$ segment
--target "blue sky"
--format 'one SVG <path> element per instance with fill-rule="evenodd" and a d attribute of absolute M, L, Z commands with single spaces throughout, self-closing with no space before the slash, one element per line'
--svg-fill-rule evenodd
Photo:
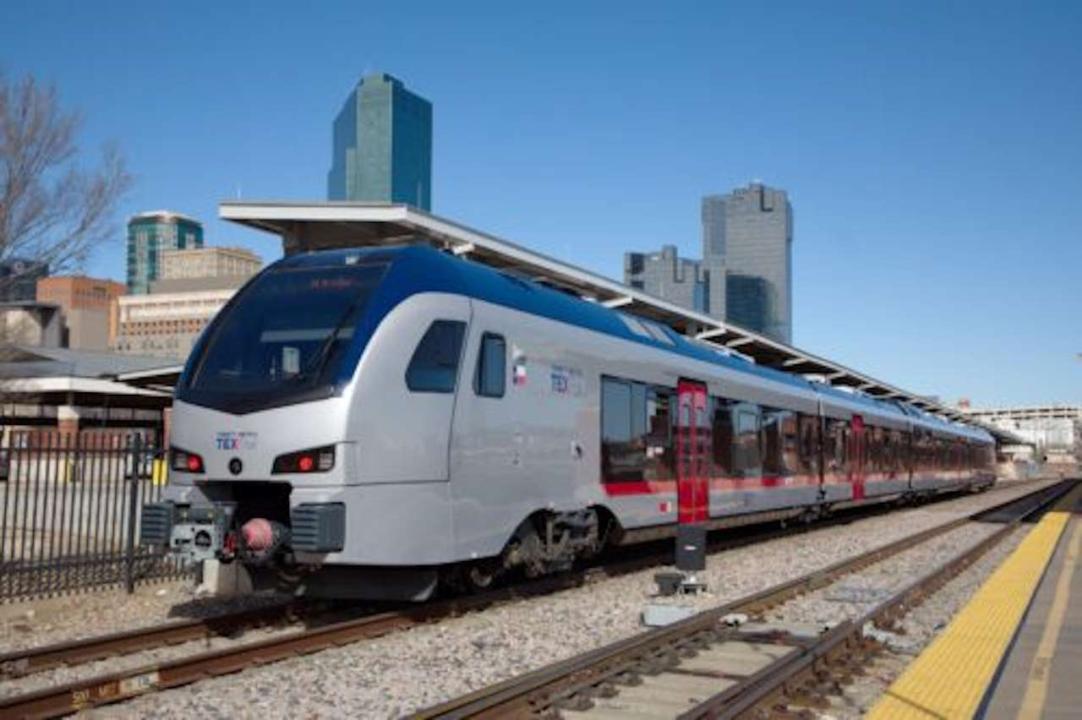
<path fill-rule="evenodd" d="M 330 158 L 330 123 L 353 84 L 364 71 L 389 71 L 435 104 L 433 211 L 618 278 L 624 251 L 674 243 L 687 256 L 700 254 L 699 197 L 758 180 L 789 190 L 794 209 L 794 344 L 914 391 L 972 399 L 976 405 L 1082 401 L 1082 161 L 1082 5 L 1074 3 L 632 3 L 402 3 L 6 2 L 0 6 L 0 65 L 10 77 L 32 73 L 57 85 L 64 103 L 83 112 L 86 160 L 108 139 L 119 143 L 137 180 L 118 217 L 165 206 L 203 219 L 209 244 L 244 244 L 269 259 L 280 254 L 277 239 L 218 221 L 216 204 L 222 199 L 321 199 Z M 116 241 L 98 251 L 86 270 L 93 274 L 123 277 L 123 228 L 119 221 Z"/>

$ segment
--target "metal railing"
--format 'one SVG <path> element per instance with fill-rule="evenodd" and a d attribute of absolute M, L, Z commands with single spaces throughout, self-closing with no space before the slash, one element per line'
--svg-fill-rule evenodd
<path fill-rule="evenodd" d="M 110 431 L 59 432 L 52 430 L 9 431 L 0 447 L 0 601 L 42 596 L 94 587 L 121 584 L 131 593 L 139 581 L 186 576 L 191 570 L 152 548 L 141 547 L 136 543 L 141 505 L 159 499 L 165 482 L 165 463 L 158 448 L 138 433 Z"/>

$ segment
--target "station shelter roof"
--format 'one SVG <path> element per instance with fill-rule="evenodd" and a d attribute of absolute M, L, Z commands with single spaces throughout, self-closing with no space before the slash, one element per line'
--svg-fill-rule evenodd
<path fill-rule="evenodd" d="M 905 402 L 950 421 L 977 424 L 992 433 L 1000 442 L 1022 442 L 1011 433 L 971 418 L 963 410 L 944 406 L 931 398 L 899 388 L 841 364 L 702 313 L 695 312 L 627 286 L 622 283 L 495 236 L 404 204 L 340 202 L 229 201 L 219 204 L 221 218 L 280 236 L 285 254 L 301 251 L 425 243 L 483 264 L 502 269 L 621 311 L 657 321 L 682 334 L 745 356 L 760 365 L 777 369 L 876 398 Z M 163 385 L 171 373 L 180 374 L 181 367 L 175 366 L 158 375 L 128 373 L 120 379 L 127 382 Z"/>
<path fill-rule="evenodd" d="M 9 344 L 1 344 L 0 349 L 0 397 L 5 403 L 49 405 L 76 405 L 153 410 L 160 410 L 171 403 L 170 388 L 153 387 L 139 388 L 117 380 L 118 373 L 141 371 L 160 366 L 165 362 L 162 358 L 143 357 L 104 352 Z"/>

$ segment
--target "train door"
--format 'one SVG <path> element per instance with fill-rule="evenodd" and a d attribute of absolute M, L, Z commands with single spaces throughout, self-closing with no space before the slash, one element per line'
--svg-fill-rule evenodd
<path fill-rule="evenodd" d="M 711 440 L 711 428 L 708 415 L 708 398 L 706 385 L 694 381 L 682 380 L 678 382 L 677 401 L 678 405 L 676 449 L 677 461 L 678 518 L 680 523 L 700 523 L 708 520 L 708 483 Z"/>
<path fill-rule="evenodd" d="M 680 379 L 677 389 L 676 439 L 676 460 L 678 517 L 677 566 L 683 570 L 702 570 L 705 566 L 706 521 L 709 515 L 709 464 L 711 448 L 711 425 L 709 416 L 707 388 L 703 383 Z"/>
<path fill-rule="evenodd" d="M 865 481 L 866 437 L 865 426 L 861 415 L 853 415 L 850 424 L 849 473 L 849 482 L 851 486 L 853 499 L 857 500 L 865 498 Z"/>

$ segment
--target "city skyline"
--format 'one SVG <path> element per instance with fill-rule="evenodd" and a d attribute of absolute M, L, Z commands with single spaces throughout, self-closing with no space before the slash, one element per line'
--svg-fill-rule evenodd
<path fill-rule="evenodd" d="M 706 195 L 701 200 L 702 245 L 699 259 L 680 258 L 675 245 L 663 245 L 659 252 L 626 251 L 624 255 L 624 282 L 632 287 L 786 344 L 792 344 L 792 270 L 793 212 L 786 191 L 753 180 L 747 187 L 738 187 L 727 193 Z"/>
<path fill-rule="evenodd" d="M 618 279 L 622 249 L 675 243 L 682 254 L 695 255 L 698 197 L 712 187 L 736 186 L 750 177 L 768 177 L 800 199 L 800 241 L 794 249 L 795 344 L 909 388 L 989 404 L 1079 400 L 1077 338 L 1071 336 L 1082 214 L 1069 203 L 1042 204 L 1040 188 L 1054 187 L 1070 196 L 1078 189 L 1080 100 L 1051 91 L 1079 70 L 1078 9 L 1021 11 L 1004 6 L 977 20 L 941 9 L 910 13 L 883 7 L 852 8 L 845 35 L 810 10 L 787 4 L 769 29 L 756 23 L 746 8 L 710 9 L 693 23 L 675 11 L 633 9 L 616 21 L 603 11 L 576 11 L 575 31 L 559 28 L 529 14 L 457 18 L 437 11 L 403 24 L 398 13 L 373 9 L 355 39 L 342 9 L 301 15 L 283 6 L 246 14 L 214 9 L 198 24 L 193 13 L 165 13 L 195 46 L 187 64 L 151 58 L 135 67 L 110 43 L 85 48 L 91 64 L 48 55 L 46 38 L 63 40 L 77 50 L 91 38 L 123 37 L 150 12 L 133 4 L 95 12 L 47 4 L 5 10 L 21 33 L 8 37 L 5 71 L 56 82 L 63 102 L 86 116 L 86 152 L 107 138 L 119 139 L 138 179 L 121 213 L 166 205 L 206 220 L 208 236 L 276 256 L 278 239 L 226 225 L 215 217 L 217 201 L 234 198 L 319 198 L 325 180 L 327 124 L 363 66 L 375 59 L 441 108 L 433 181 L 440 189 L 438 212 Z M 284 27 L 323 41 L 303 58 L 275 57 Z M 88 275 L 118 276 L 121 237 L 84 268 Z M 133 102 L 166 82 L 181 95 L 169 112 Z M 707 56 L 699 40 L 712 33 L 725 41 L 720 52 Z M 483 39 L 467 54 L 451 52 L 462 36 Z M 183 156 L 201 172 L 173 173 Z M 1008 364 L 1023 364 L 1017 378 L 997 371 Z M 544 53 L 555 42 L 565 50 L 555 59 Z M 907 50 L 917 41 L 925 50 L 918 59 Z M 788 52 L 758 54 L 781 43 Z"/>

